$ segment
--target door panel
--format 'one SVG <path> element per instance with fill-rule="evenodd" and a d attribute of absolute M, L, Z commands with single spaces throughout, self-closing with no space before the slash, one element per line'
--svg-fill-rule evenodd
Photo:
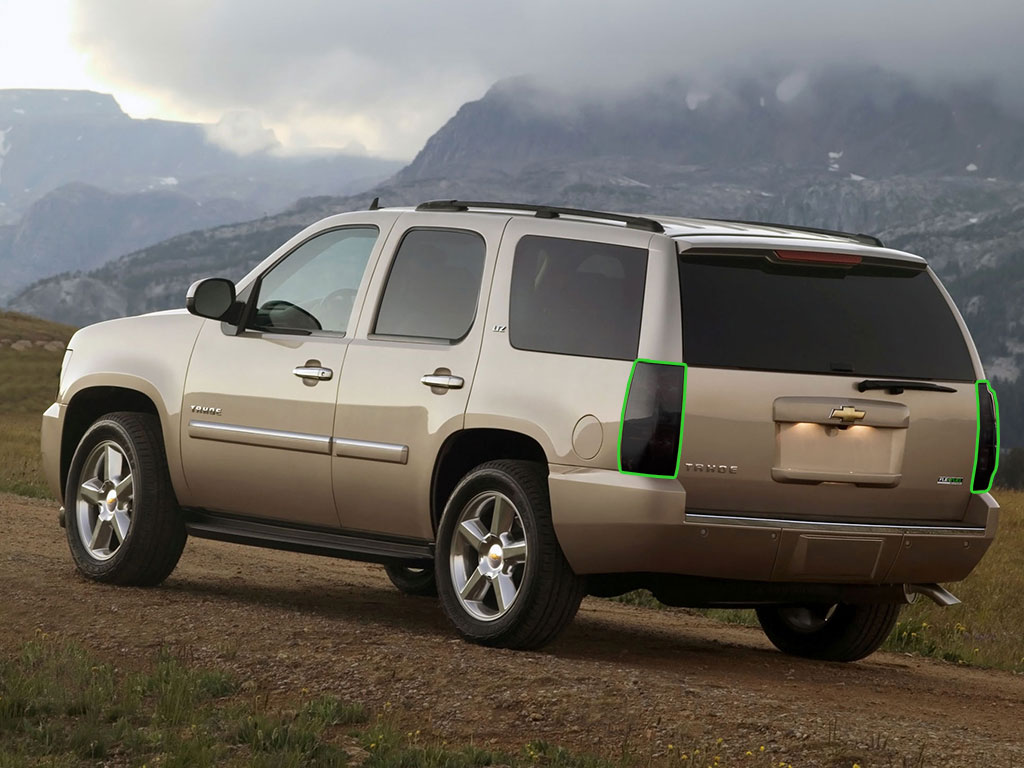
<path fill-rule="evenodd" d="M 333 463 L 335 495 L 342 525 L 349 529 L 432 540 L 430 489 L 435 459 L 445 439 L 463 426 L 467 399 L 472 388 L 483 329 L 487 294 L 498 244 L 508 216 L 416 215 L 416 227 L 404 226 L 400 218 L 388 239 L 381 262 L 372 279 L 368 301 L 348 352 L 340 386 L 334 432 L 337 441 Z M 463 246 L 417 233 L 459 231 L 460 223 L 465 230 L 478 233 L 482 256 L 480 276 L 463 273 L 464 265 L 452 263 L 450 250 Z M 476 283 L 463 335 L 460 312 L 431 315 L 431 301 L 443 301 L 449 306 L 460 303 L 470 283 Z M 436 293 L 449 293 L 446 297 L 433 296 L 431 277 L 440 271 L 455 277 Z M 416 283 L 406 279 L 418 270 L 403 262 L 409 257 L 420 267 L 421 292 L 408 292 Z M 460 339 L 414 338 L 417 333 L 462 334 Z M 374 334 L 380 314 L 381 328 L 395 335 Z M 392 293 L 384 292 L 393 275 Z M 451 291 L 454 284 L 461 286 L 456 294 Z"/>
<path fill-rule="evenodd" d="M 246 332 L 239 337 L 223 331 L 220 323 L 208 321 L 200 334 L 190 365 L 183 410 L 182 456 L 186 480 L 195 499 L 203 508 L 296 523 L 338 527 L 330 479 L 330 441 L 339 377 L 348 341 L 342 338 L 315 338 Z M 332 370 L 332 380 L 314 382 L 294 376 L 293 369 L 311 364 Z M 216 413 L 194 412 L 192 407 L 221 409 Z"/>
<path fill-rule="evenodd" d="M 652 298 L 673 275 L 663 273 L 675 253 L 650 255 L 652 233 L 564 220 L 548 221 L 519 217 L 508 223 L 496 269 L 477 379 L 467 414 L 466 428 L 500 428 L 527 435 L 537 441 L 551 463 L 611 469 L 617 468 L 617 445 L 624 398 L 633 362 L 641 351 L 665 358 L 665 351 L 646 349 L 640 337 L 641 319 L 647 311 L 662 311 L 664 302 Z M 671 355 L 679 359 L 678 335 Z"/>
<path fill-rule="evenodd" d="M 186 381 L 182 427 L 182 459 L 186 480 L 195 503 L 207 509 L 286 522 L 337 528 L 339 523 L 335 507 L 331 475 L 332 430 L 342 367 L 349 344 L 349 326 L 355 322 L 382 240 L 377 226 L 356 224 L 315 233 L 274 263 L 253 286 L 254 297 L 245 330 L 208 320 L 197 338 Z"/>

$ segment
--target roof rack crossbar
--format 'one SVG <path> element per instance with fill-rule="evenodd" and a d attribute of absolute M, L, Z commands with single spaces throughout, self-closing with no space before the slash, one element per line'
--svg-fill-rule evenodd
<path fill-rule="evenodd" d="M 876 236 L 860 233 L 852 233 L 821 228 L 745 220 L 727 219 L 714 219 L 724 223 L 728 223 L 761 226 L 840 237 L 854 240 L 861 243 L 878 247 L 884 247 L 883 241 Z"/>
<path fill-rule="evenodd" d="M 416 211 L 437 211 L 464 212 L 472 208 L 532 212 L 537 218 L 557 218 L 562 215 L 598 219 L 623 223 L 626 227 L 656 233 L 663 233 L 665 230 L 659 222 L 649 218 L 583 209 L 557 207 L 531 204 L 452 200 L 435 200 L 422 203 L 417 206 Z"/>

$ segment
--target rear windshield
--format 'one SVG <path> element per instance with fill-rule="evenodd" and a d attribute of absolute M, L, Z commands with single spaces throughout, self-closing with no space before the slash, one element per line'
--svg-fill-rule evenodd
<path fill-rule="evenodd" d="M 689 365 L 778 371 L 903 378 L 972 381 L 975 374 L 967 346 L 955 318 L 928 271 L 863 265 L 848 268 L 777 265 L 762 257 L 685 254 L 679 258 L 683 321 L 684 359 Z"/>

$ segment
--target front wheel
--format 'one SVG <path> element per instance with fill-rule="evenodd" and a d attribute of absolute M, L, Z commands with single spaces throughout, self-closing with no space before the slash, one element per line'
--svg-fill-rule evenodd
<path fill-rule="evenodd" d="M 444 611 L 464 638 L 486 645 L 520 649 L 538 648 L 552 641 L 574 618 L 584 593 L 584 580 L 573 573 L 558 544 L 553 528 L 546 479 L 542 467 L 531 462 L 502 460 L 482 464 L 465 476 L 448 499 L 438 532 L 435 565 L 436 582 Z"/>
<path fill-rule="evenodd" d="M 161 583 L 176 566 L 187 538 L 185 528 L 169 479 L 159 421 L 151 413 L 119 412 L 104 415 L 90 427 L 80 441 L 70 464 L 65 492 L 67 538 L 73 558 L 79 571 L 91 579 L 125 585 L 148 586 Z"/>
<path fill-rule="evenodd" d="M 825 604 L 821 605 L 789 605 L 760 607 L 756 611 L 758 619 L 768 639 L 781 651 L 791 655 L 822 660 L 848 662 L 863 659 L 878 649 L 887 638 L 896 622 L 902 605 L 897 604 Z"/>

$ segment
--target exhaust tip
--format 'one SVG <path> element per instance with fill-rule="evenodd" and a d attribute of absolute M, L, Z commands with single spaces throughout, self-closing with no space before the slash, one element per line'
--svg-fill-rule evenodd
<path fill-rule="evenodd" d="M 929 598 L 938 605 L 942 607 L 950 607 L 961 603 L 961 601 L 953 594 L 938 584 L 914 584 L 912 585 L 907 585 L 906 590 L 908 594 L 919 594 Z"/>
<path fill-rule="evenodd" d="M 61 506 L 58 512 L 58 523 L 61 528 L 66 528 L 66 512 L 65 507 Z"/>

